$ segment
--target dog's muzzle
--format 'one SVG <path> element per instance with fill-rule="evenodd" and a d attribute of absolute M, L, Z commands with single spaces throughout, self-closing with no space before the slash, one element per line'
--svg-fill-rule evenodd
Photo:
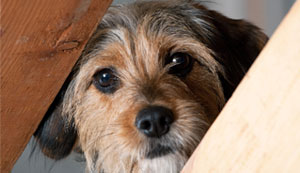
<path fill-rule="evenodd" d="M 148 138 L 150 143 L 149 142 L 150 147 L 148 152 L 146 153 L 146 157 L 150 159 L 157 157 L 163 156 L 173 152 L 173 149 L 165 144 L 163 144 L 159 142 L 160 138 L 167 134 L 169 132 L 171 124 L 174 122 L 174 117 L 173 112 L 169 109 L 165 107 L 161 106 L 147 106 L 138 112 L 136 119 L 135 124 L 138 130 L 142 133 Z"/>

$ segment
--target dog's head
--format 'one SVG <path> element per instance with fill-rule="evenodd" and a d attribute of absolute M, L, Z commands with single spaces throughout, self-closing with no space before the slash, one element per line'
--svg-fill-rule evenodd
<path fill-rule="evenodd" d="M 198 3 L 181 1 L 138 2 L 129 5 L 110 8 L 87 45 L 69 83 L 64 87 L 67 91 L 62 91 L 62 98 L 57 100 L 36 133 L 37 138 L 47 156 L 58 159 L 64 157 L 72 150 L 77 135 L 78 142 L 87 160 L 88 170 L 93 171 L 118 172 L 122 171 L 145 172 L 177 172 L 181 169 L 208 129 L 266 42 L 267 38 L 258 28 L 245 21 L 229 19 L 218 13 L 207 9 Z"/>

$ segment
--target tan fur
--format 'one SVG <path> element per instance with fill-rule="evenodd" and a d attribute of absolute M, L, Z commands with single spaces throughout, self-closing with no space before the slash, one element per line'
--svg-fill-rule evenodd
<path fill-rule="evenodd" d="M 103 171 L 107 173 L 132 172 L 138 173 L 157 172 L 166 173 L 179 172 L 198 144 L 224 105 L 226 101 L 220 75 L 227 79 L 226 73 L 223 64 L 216 60 L 216 52 L 207 46 L 213 36 L 220 34 L 207 16 L 212 15 L 220 16 L 196 3 L 190 2 L 185 2 L 185 15 L 196 14 L 190 16 L 190 23 L 173 12 L 167 10 L 181 5 L 184 1 L 164 2 L 155 1 L 131 5 L 125 7 L 111 8 L 106 15 L 84 51 L 80 61 L 77 66 L 77 71 L 67 89 L 63 102 L 62 115 L 68 116 L 69 120 L 74 119 L 78 137 L 78 143 L 87 159 L 87 172 L 99 172 Z M 163 106 L 172 110 L 175 120 L 167 134 L 157 139 L 149 139 L 136 128 L 135 123 L 136 117 L 139 111 L 148 105 L 156 105 Z M 192 69 L 183 79 L 168 73 L 170 66 L 163 65 L 167 56 L 177 52 L 183 52 L 196 59 Z M 114 67 L 120 80 L 120 84 L 115 92 L 111 94 L 102 93 L 92 84 L 94 74 L 102 68 Z M 174 152 L 157 158 L 150 159 L 145 157 L 150 147 L 150 140 L 172 146 L 175 150 Z M 197 10 L 204 10 L 207 14 L 199 17 Z M 156 12 L 157 7 L 161 9 L 160 13 Z M 98 39 L 104 35 L 106 39 Z M 139 18 L 142 13 L 144 17 Z"/>
<path fill-rule="evenodd" d="M 79 102 L 75 104 L 76 108 L 66 105 L 64 111 L 72 111 L 71 108 L 77 110 L 73 114 L 80 138 L 79 141 L 87 159 L 88 166 L 92 165 L 94 153 L 99 152 L 97 164 L 94 168 L 90 167 L 88 168 L 91 172 L 93 169 L 98 170 L 103 167 L 108 172 L 125 172 L 131 168 L 135 164 L 143 170 L 142 172 L 150 172 L 155 171 L 151 169 L 176 172 L 181 168 L 199 142 L 211 123 L 206 115 L 209 114 L 214 117 L 218 114 L 220 108 L 225 102 L 216 72 L 219 67 L 217 63 L 210 55 L 210 51 L 201 44 L 190 38 L 186 38 L 178 40 L 162 35 L 154 37 L 145 35 L 143 25 L 141 25 L 134 40 L 137 46 L 134 53 L 130 49 L 127 38 L 128 34 L 126 30 L 122 30 L 118 31 L 124 41 L 123 43 L 118 42 L 109 44 L 105 49 L 82 66 L 75 80 L 75 85 L 72 91 L 76 93 L 71 102 Z M 143 135 L 139 133 L 134 125 L 135 118 L 139 110 L 144 107 L 151 104 L 154 105 L 162 105 L 167 107 L 174 111 L 176 121 L 173 125 L 169 135 L 175 145 L 182 146 L 184 150 L 157 160 L 157 162 L 166 161 L 163 165 L 174 164 L 174 168 L 170 169 L 160 166 L 156 168 L 151 166 L 155 160 L 151 161 L 147 161 L 144 157 L 147 147 L 147 139 Z M 162 67 L 162 59 L 165 54 L 164 50 L 169 50 L 171 46 L 174 52 L 183 51 L 187 52 L 209 67 L 214 73 L 209 73 L 207 68 L 195 64 L 192 71 L 184 81 L 179 80 L 178 78 L 168 74 L 166 69 Z M 107 95 L 100 92 L 92 85 L 87 86 L 92 81 L 92 76 L 99 68 L 110 66 L 115 66 L 122 80 L 121 88 L 112 95 Z M 210 88 L 214 88 L 216 92 L 212 92 Z M 168 163 L 168 159 L 173 160 Z M 198 85 L 202 83 L 206 85 Z"/>

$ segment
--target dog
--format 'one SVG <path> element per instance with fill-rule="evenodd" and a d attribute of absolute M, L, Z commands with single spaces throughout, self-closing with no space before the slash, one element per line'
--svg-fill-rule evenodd
<path fill-rule="evenodd" d="M 230 19 L 215 11 L 207 9 L 201 2 L 178 0 L 155 1 L 140 1 L 125 5 L 110 7 L 86 46 L 76 66 L 48 111 L 34 135 L 44 154 L 51 158 L 58 160 L 63 158 L 76 148 L 80 148 L 85 157 L 87 165 L 86 172 L 131 172 L 138 173 L 151 172 L 174 173 L 180 171 L 207 131 L 267 41 L 267 36 L 257 27 L 246 21 Z"/>

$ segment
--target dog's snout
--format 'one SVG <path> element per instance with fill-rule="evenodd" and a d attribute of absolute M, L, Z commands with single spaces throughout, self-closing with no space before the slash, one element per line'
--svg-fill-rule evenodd
<path fill-rule="evenodd" d="M 143 133 L 148 137 L 160 137 L 167 133 L 168 133 L 170 126 L 174 120 L 174 118 L 173 114 L 171 110 L 165 107 L 161 106 L 148 106 L 140 111 L 137 115 L 135 123 L 136 127 Z"/>

